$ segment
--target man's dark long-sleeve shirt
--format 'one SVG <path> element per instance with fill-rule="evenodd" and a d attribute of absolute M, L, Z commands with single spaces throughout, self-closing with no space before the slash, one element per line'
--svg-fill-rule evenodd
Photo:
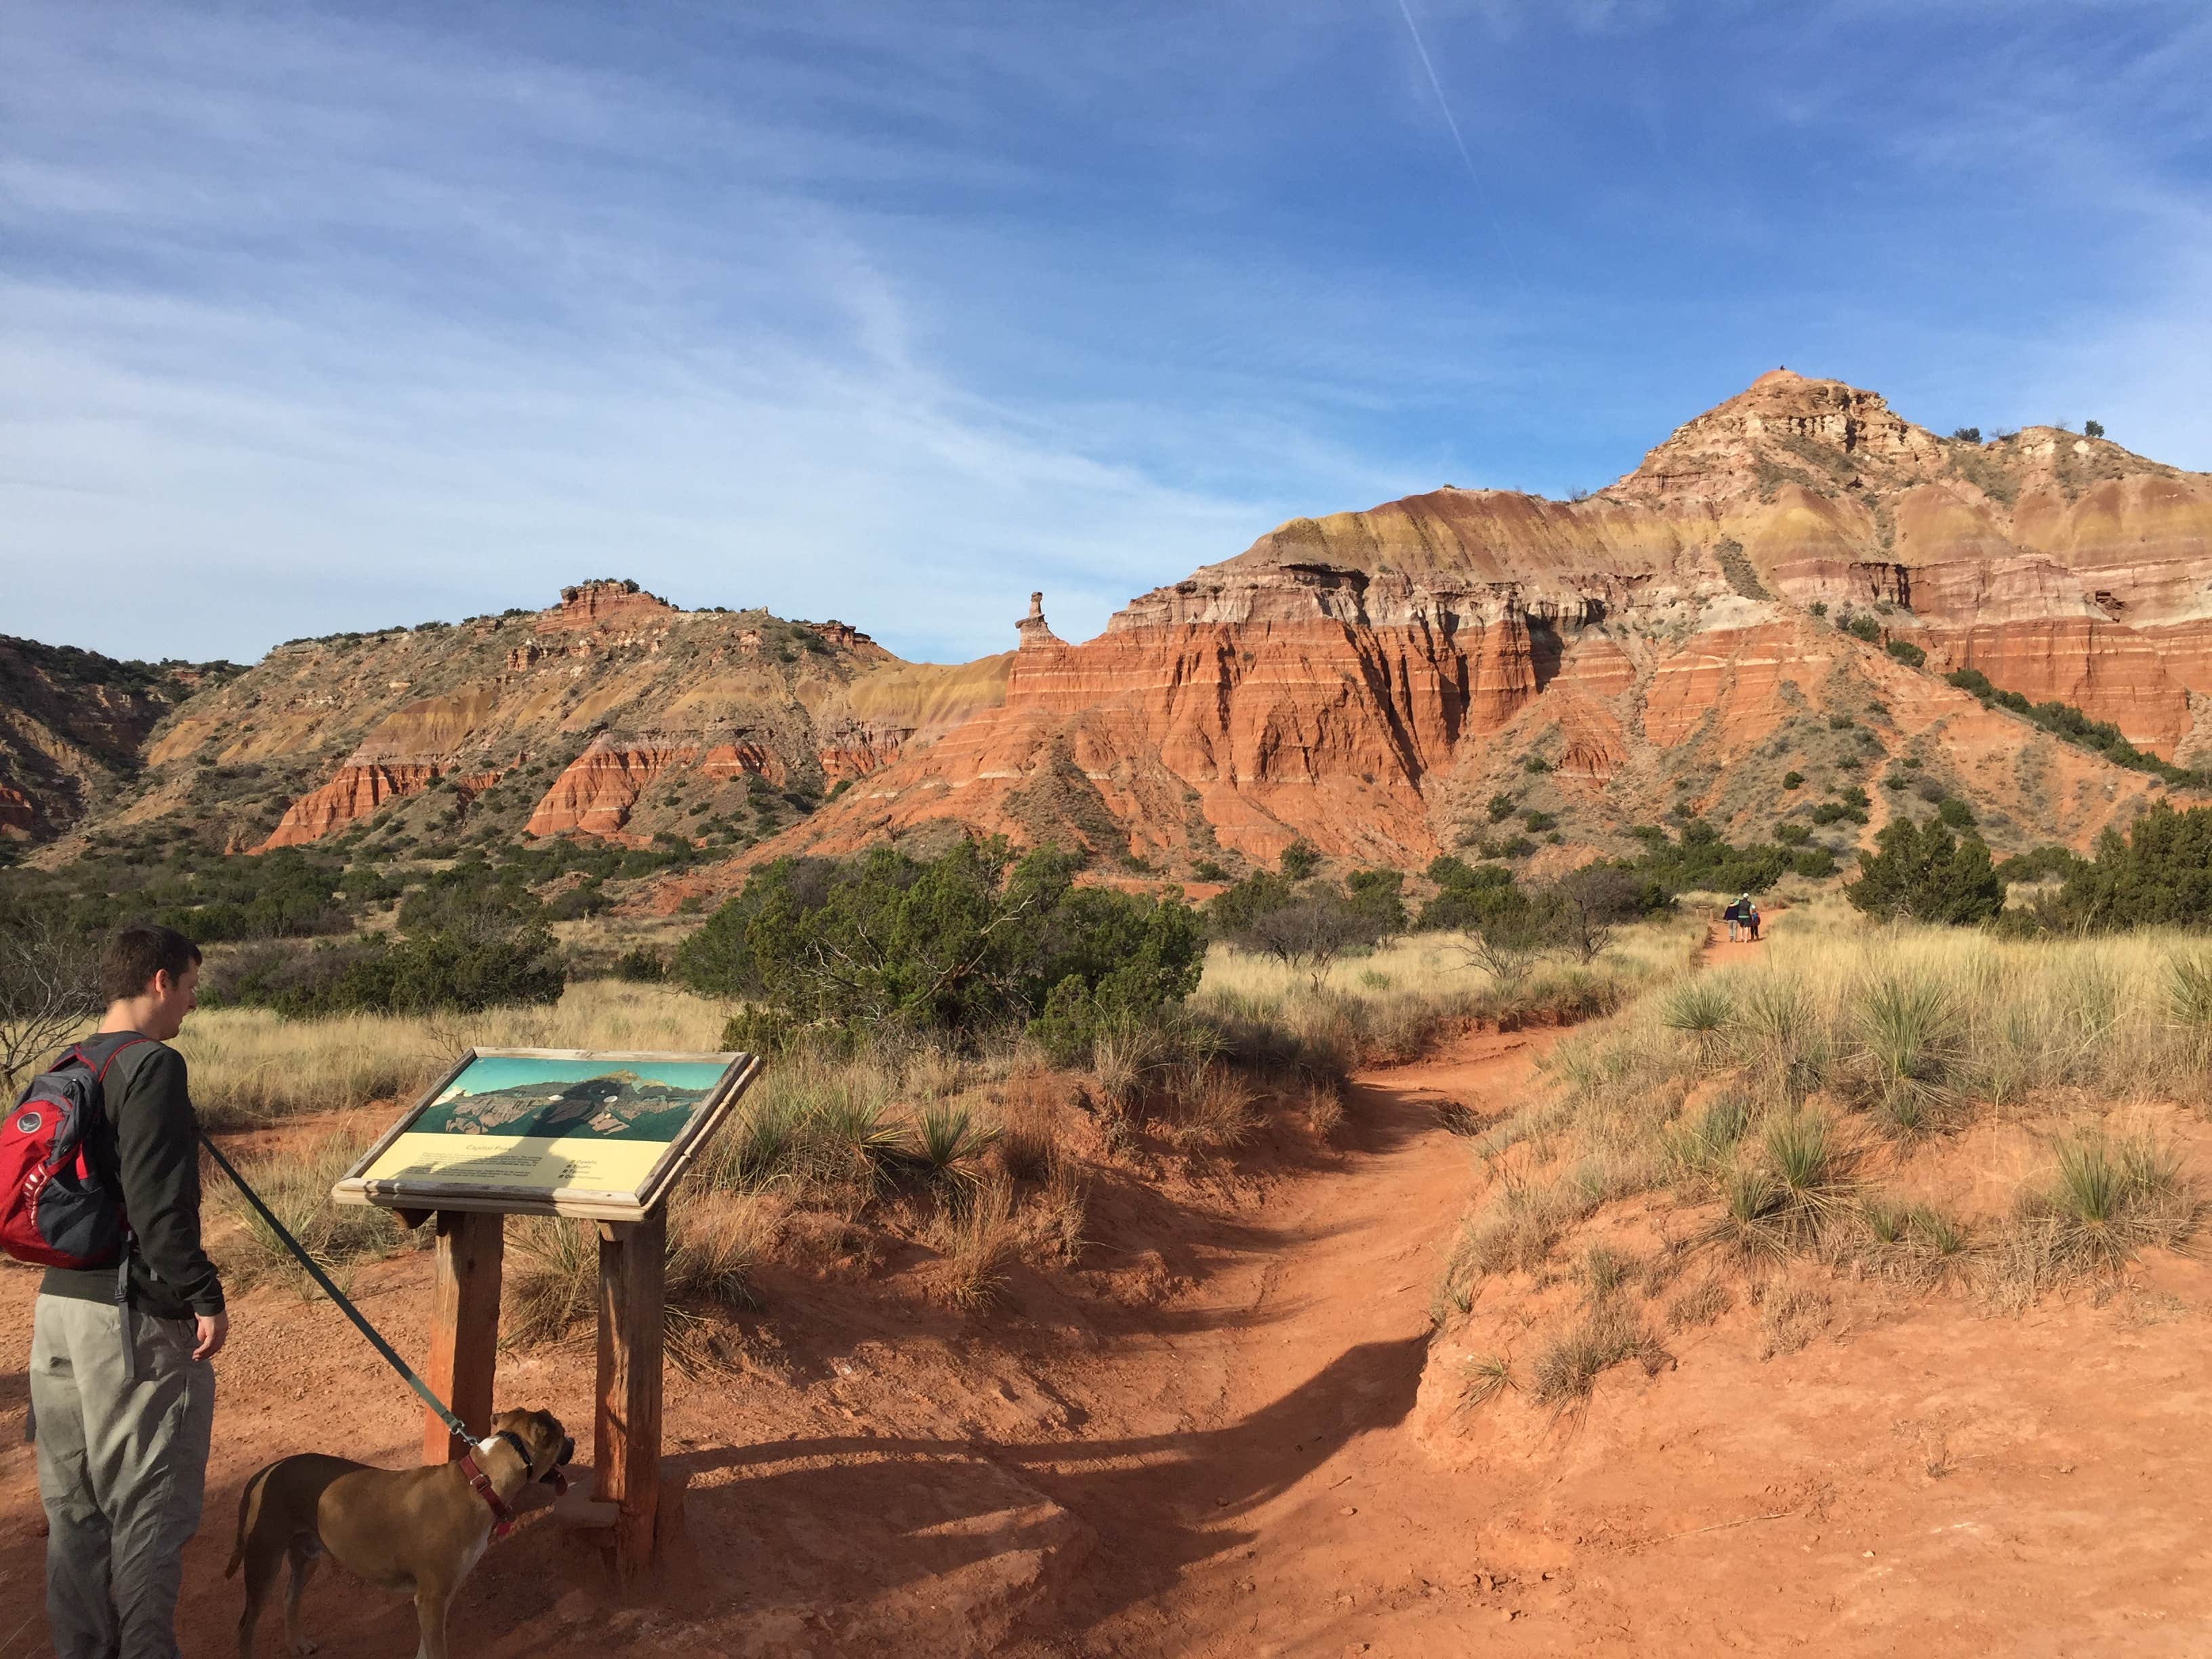
<path fill-rule="evenodd" d="M 223 1292 L 217 1270 L 202 1249 L 200 1225 L 201 1192 L 196 1116 L 189 1097 L 185 1061 L 176 1051 L 159 1042 L 110 1032 L 87 1040 L 82 1047 L 96 1067 L 114 1054 L 104 1082 L 104 1109 L 113 1136 L 108 1157 L 94 1152 L 95 1162 L 119 1193 L 137 1242 L 130 1277 L 131 1305 L 154 1317 L 179 1319 L 223 1311 Z M 113 1304 L 118 1272 L 108 1267 L 83 1269 L 48 1268 L 41 1289 L 46 1295 Z"/>

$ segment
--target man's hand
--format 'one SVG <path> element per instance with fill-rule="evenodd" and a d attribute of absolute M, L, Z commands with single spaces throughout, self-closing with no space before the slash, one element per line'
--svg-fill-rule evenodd
<path fill-rule="evenodd" d="M 212 1315 L 196 1315 L 197 1343 L 191 1358 L 197 1361 L 210 1360 L 222 1347 L 227 1340 L 228 1324 L 227 1312 Z"/>

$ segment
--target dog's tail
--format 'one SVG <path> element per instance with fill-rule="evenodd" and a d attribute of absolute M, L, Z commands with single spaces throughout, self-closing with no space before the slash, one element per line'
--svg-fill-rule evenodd
<path fill-rule="evenodd" d="M 266 1479 L 277 1464 L 272 1462 L 249 1477 L 240 1495 L 238 1526 L 233 1554 L 223 1573 L 226 1578 L 234 1576 L 243 1563 L 246 1541 L 258 1519 Z"/>

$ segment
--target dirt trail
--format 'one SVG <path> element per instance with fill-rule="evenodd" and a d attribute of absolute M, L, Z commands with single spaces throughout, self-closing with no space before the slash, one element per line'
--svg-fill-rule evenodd
<path fill-rule="evenodd" d="M 1815 1640 L 1831 1655 L 2212 1652 L 2211 1446 L 2197 1431 L 2212 1410 L 2212 1267 L 2160 1257 L 2111 1298 L 2045 1305 L 2019 1319 L 1977 1318 L 1961 1299 L 1803 1275 L 1834 1307 L 1809 1346 L 1769 1358 L 1743 1289 L 1717 1323 L 1668 1335 L 1671 1368 L 1608 1371 L 1585 1409 L 1557 1418 L 1514 1397 L 1463 1409 L 1458 1368 L 1475 1352 L 1504 1350 L 1523 1366 L 1574 1291 L 1487 1282 L 1469 1322 L 1434 1340 L 1428 1311 L 1450 1234 L 1483 1180 L 1460 1129 L 1516 1105 L 1553 1033 L 1477 1034 L 1431 1062 L 1362 1076 L 1334 1152 L 1263 1147 L 1243 1171 L 1172 1194 L 1126 1182 L 1109 1196 L 1090 1284 L 1018 1273 L 1010 1305 L 972 1322 L 906 1296 L 902 1262 L 777 1282 L 744 1374 L 672 1375 L 665 1436 L 684 1524 L 666 1572 L 629 1597 L 609 1590 L 589 1546 L 544 1516 L 486 1557 L 454 1613 L 454 1648 L 494 1659 L 644 1654 L 986 1656 L 1618 1655 L 1782 1650 Z M 182 1631 L 189 1653 L 227 1647 L 238 1594 L 220 1575 L 240 1482 L 270 1455 L 316 1447 L 397 1465 L 413 1456 L 421 1419 L 331 1309 L 268 1285 L 243 1297 L 222 1378 L 206 1522 L 188 1553 Z M 327 1574 L 310 1601 L 310 1626 L 329 1659 L 410 1652 L 414 1621 L 404 1601 Z M 42 1546 L 27 1448 L 0 1448 L 0 1579 L 34 1606 Z M 501 1395 L 589 1425 L 590 1354 L 574 1346 L 507 1356 Z M 356 1293 L 404 1351 L 421 1347 L 425 1261 L 411 1255 L 362 1272 Z M 1656 1199 L 1617 1205 L 1601 1224 L 1643 1252 L 1680 1217 Z M 25 1351 L 33 1276 L 0 1273 L 0 1346 Z M 1956 1151 L 1976 1163 L 2033 1152 L 2019 1135 Z M 2170 1128 L 2203 1166 L 2212 1135 L 2177 1115 Z M 23 1377 L 0 1371 L 0 1399 L 21 1410 Z"/>
<path fill-rule="evenodd" d="M 1290 1187 L 1269 1205 L 1265 1232 L 1242 1240 L 1238 1261 L 1177 1310 L 1172 1329 L 1130 1335 L 1114 1364 L 1123 1420 L 1139 1431 L 1089 1451 L 1082 1474 L 1036 1471 L 1032 1478 L 1098 1530 L 1103 1571 L 1088 1576 L 1054 1622 L 1084 1634 L 1063 1650 L 1169 1655 L 1334 1651 L 1333 1634 L 1370 1624 L 1376 1603 L 1424 1577 L 1444 1600 L 1423 1623 L 1448 1644 L 1488 1610 L 1462 1601 L 1455 1617 L 1449 1587 L 1469 1582 L 1463 1544 L 1467 1494 L 1403 1431 L 1419 1391 L 1430 1340 L 1430 1304 L 1449 1240 L 1473 1183 L 1468 1142 L 1447 1127 L 1447 1115 L 1495 1116 L 1518 1096 L 1551 1033 L 1471 1037 L 1447 1059 L 1365 1076 L 1355 1085 L 1345 1163 Z"/>

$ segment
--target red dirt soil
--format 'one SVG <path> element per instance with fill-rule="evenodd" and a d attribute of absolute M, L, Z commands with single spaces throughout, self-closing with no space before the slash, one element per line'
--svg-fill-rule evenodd
<path fill-rule="evenodd" d="M 911 1304 L 858 1307 L 852 1284 L 776 1283 L 743 1375 L 670 1377 L 665 1443 L 684 1523 L 665 1571 L 626 1598 L 609 1587 L 595 1553 L 551 1516 L 533 1518 L 477 1568 L 453 1614 L 455 1650 L 480 1654 L 980 1655 L 1671 1654 L 1819 1646 L 1828 1654 L 2199 1654 L 2212 1650 L 2212 1577 L 2206 1542 L 2212 1279 L 2198 1261 L 2163 1258 L 2105 1304 L 2045 1305 L 2019 1319 L 1976 1319 L 1954 1296 L 1871 1302 L 1800 1353 L 1761 1363 L 1747 1310 L 1676 1339 L 1672 1369 L 1609 1371 L 1584 1411 L 1549 1419 L 1517 1400 L 1458 1405 L 1465 1332 L 1431 1343 L 1429 1297 L 1479 1169 L 1439 1105 L 1491 1119 L 1515 1103 L 1550 1036 L 1476 1034 L 1444 1058 L 1363 1078 L 1337 1153 L 1262 1156 L 1173 1199 L 1117 1188 L 1096 1212 L 1088 1291 L 1018 1274 L 1010 1306 L 970 1322 Z M 270 1286 L 240 1297 L 221 1376 L 206 1522 L 188 1553 L 182 1638 L 192 1654 L 228 1649 L 240 1593 L 221 1577 L 243 1478 L 271 1456 L 315 1448 L 397 1466 L 418 1445 L 420 1413 L 333 1310 Z M 327 1571 L 309 1593 L 308 1628 L 330 1656 L 400 1655 L 416 1639 L 408 1605 Z M 30 1453 L 13 1437 L 0 1467 L 0 1576 L 33 1610 L 43 1547 Z M 589 1352 L 555 1348 L 503 1361 L 501 1402 L 551 1408 L 588 1442 Z M 417 1255 L 361 1273 L 362 1304 L 407 1351 L 422 1347 L 426 1263 Z M 34 1277 L 0 1273 L 0 1342 L 26 1352 Z M 19 1419 L 25 1384 L 20 1368 L 4 1380 Z"/>

